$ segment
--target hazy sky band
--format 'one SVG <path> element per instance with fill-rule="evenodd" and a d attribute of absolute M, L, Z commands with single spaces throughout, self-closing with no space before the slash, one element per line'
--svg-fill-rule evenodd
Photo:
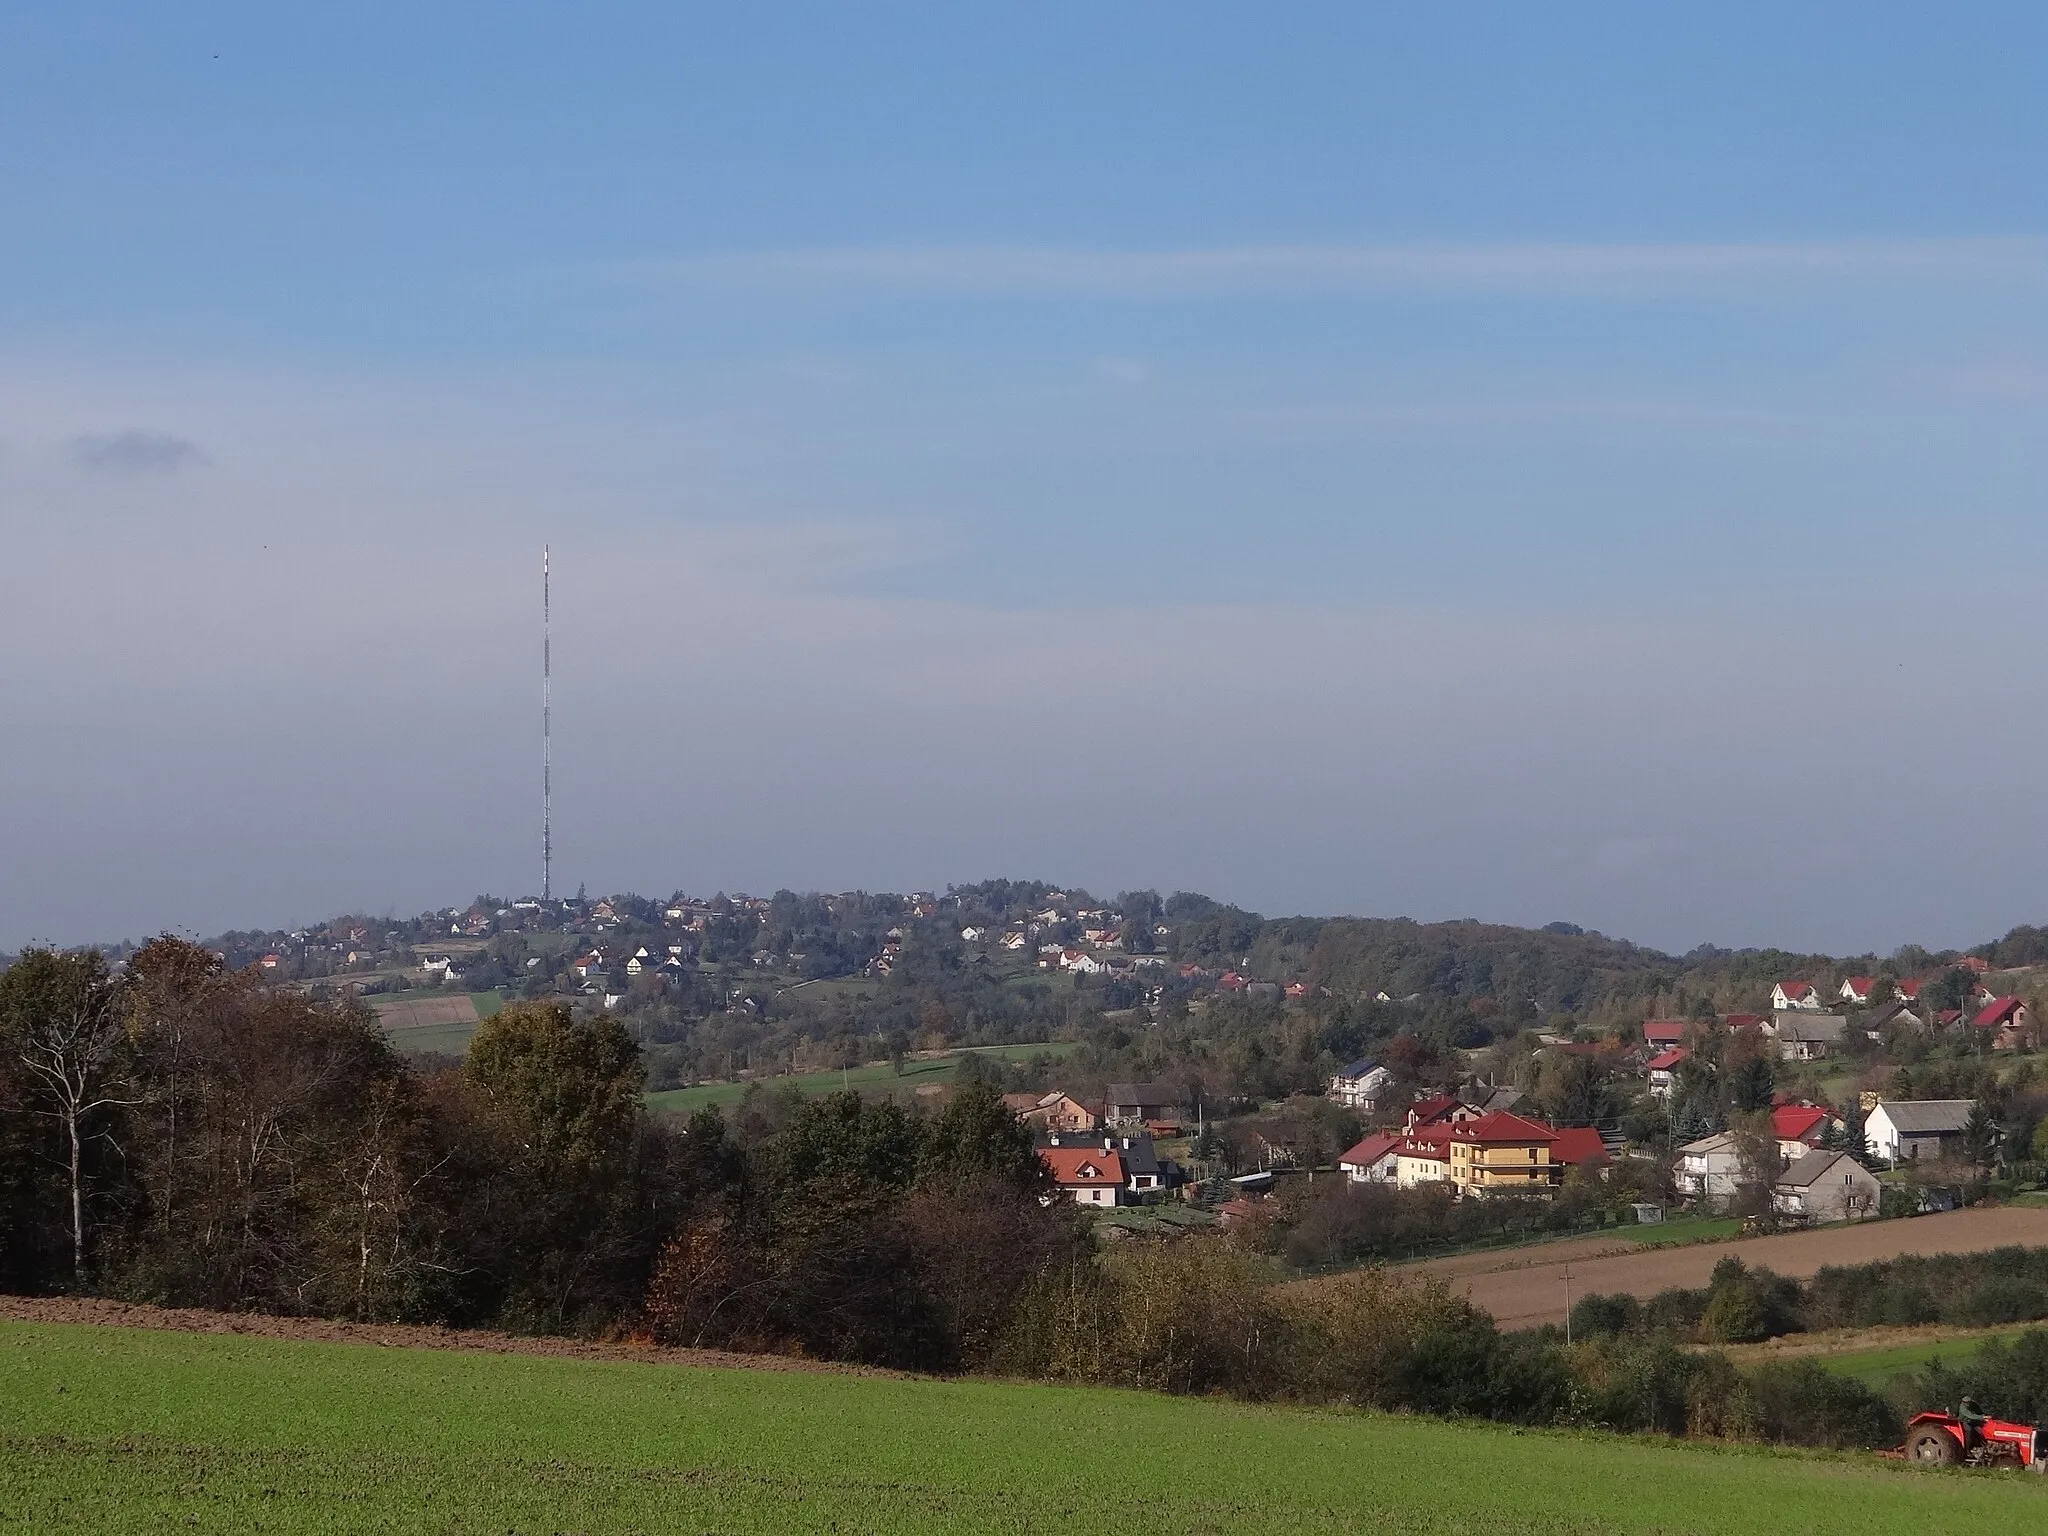
<path fill-rule="evenodd" d="M 1215 292 L 1276 295 L 1319 290 L 1483 290 L 1613 299 L 1650 292 L 1726 291 L 1846 282 L 1919 285 L 1995 283 L 2036 287 L 2048 280 L 2048 239 L 2019 237 L 1945 240 L 1697 244 L 1535 244 L 1412 246 L 1280 246 L 1201 250 L 1125 251 L 989 246 L 778 250 L 619 262 L 604 269 L 625 282 L 682 283 L 812 282 L 1000 292 L 1095 292 L 1136 297 Z"/>
<path fill-rule="evenodd" d="M 342 15 L 239 4 L 15 8 L 0 27 L 0 356 L 0 697 L 0 945 L 434 906 L 538 885 L 538 547 L 556 550 L 558 887 L 924 887 L 996 874 L 1205 890 L 1264 909 L 1571 920 L 1662 945 L 1964 943 L 2039 919 L 2043 509 L 2048 477 L 2048 101 L 2038 89 L 2048 10 L 1738 5 L 1697 13 L 1298 7 L 1282 26 L 1227 6 L 975 8 L 402 8 L 369 2 Z"/>

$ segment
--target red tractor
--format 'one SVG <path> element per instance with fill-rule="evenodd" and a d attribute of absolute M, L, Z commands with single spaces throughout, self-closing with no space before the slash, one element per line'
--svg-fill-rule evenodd
<path fill-rule="evenodd" d="M 1902 1454 L 1907 1460 L 1923 1465 L 2025 1468 L 2038 1473 L 2048 1471 L 2048 1435 L 2035 1427 L 1991 1418 L 1963 1418 L 1941 1410 L 1917 1413 L 1908 1423 Z"/>

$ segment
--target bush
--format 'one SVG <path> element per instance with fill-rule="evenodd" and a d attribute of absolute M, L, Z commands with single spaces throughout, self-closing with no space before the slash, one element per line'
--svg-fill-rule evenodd
<path fill-rule="evenodd" d="M 1670 1434 L 1684 1433 L 1689 1423 L 1689 1397 L 1703 1357 L 1679 1348 L 1667 1335 L 1648 1340 L 1604 1338 L 1574 1345 L 1568 1356 L 1573 1380 L 1573 1416 L 1582 1423 L 1624 1431 L 1658 1431 Z"/>
<path fill-rule="evenodd" d="M 1764 1364 L 1747 1375 L 1747 1386 L 1755 1407 L 1757 1430 L 1764 1439 L 1788 1444 L 1845 1449 L 1896 1445 L 1902 1434 L 1902 1421 L 1889 1403 L 1862 1383 L 1829 1371 L 1811 1359 Z"/>

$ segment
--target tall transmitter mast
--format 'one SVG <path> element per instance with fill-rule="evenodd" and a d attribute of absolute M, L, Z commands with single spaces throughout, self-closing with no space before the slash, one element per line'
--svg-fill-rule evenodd
<path fill-rule="evenodd" d="M 551 901 L 551 639 L 550 550 L 544 544 L 543 559 L 543 875 L 542 901 Z"/>

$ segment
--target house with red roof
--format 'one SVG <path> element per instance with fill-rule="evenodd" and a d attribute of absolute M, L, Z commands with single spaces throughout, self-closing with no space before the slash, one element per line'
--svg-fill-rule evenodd
<path fill-rule="evenodd" d="M 1772 1007 L 1774 1011 L 1797 1009 L 1818 1010 L 1821 1006 L 1821 1000 L 1812 984 L 1804 981 L 1780 981 L 1774 985 L 1772 996 Z"/>
<path fill-rule="evenodd" d="M 1837 995 L 1839 1000 L 1858 1007 L 1869 1006 L 1876 984 L 1875 979 L 1868 976 L 1848 976 L 1841 982 Z"/>
<path fill-rule="evenodd" d="M 1409 1106 L 1405 1120 L 1406 1129 L 1411 1135 L 1430 1127 L 1436 1127 L 1458 1119 L 1472 1116 L 1479 1113 L 1452 1095 L 1438 1094 L 1418 1100 Z"/>
<path fill-rule="evenodd" d="M 1766 1015 L 1744 1012 L 1724 1014 L 1721 1020 L 1724 1027 L 1733 1031 L 1760 1027 L 1765 1021 Z"/>
<path fill-rule="evenodd" d="M 1559 1134 L 1546 1124 L 1505 1111 L 1493 1111 L 1453 1124 L 1448 1132 L 1450 1177 L 1460 1196 L 1479 1197 L 1500 1193 L 1530 1193 L 1549 1190 L 1554 1176 L 1550 1152 Z"/>
<path fill-rule="evenodd" d="M 1655 1054 L 1645 1065 L 1649 1093 L 1661 1099 L 1668 1099 L 1674 1088 L 1676 1071 L 1692 1054 L 1684 1047 L 1674 1047 Z"/>
<path fill-rule="evenodd" d="M 1971 1020 L 1974 1030 L 1990 1032 L 1994 1049 L 2009 1050 L 2034 1042 L 2034 1018 L 2028 1005 L 2016 995 L 1993 998 Z"/>
<path fill-rule="evenodd" d="M 1391 1132 L 1370 1134 L 1340 1155 L 1337 1164 L 1349 1183 L 1397 1183 L 1398 1153 L 1404 1137 Z"/>
<path fill-rule="evenodd" d="M 1550 1147 L 1550 1162 L 1553 1167 L 1568 1171 L 1578 1167 L 1589 1174 L 1600 1175 L 1611 1160 L 1597 1129 L 1590 1127 L 1571 1127 L 1556 1130 L 1555 1138 Z"/>
<path fill-rule="evenodd" d="M 1119 1204 L 1126 1185 L 1126 1176 L 1119 1154 L 1093 1146 L 1048 1146 L 1039 1149 L 1039 1155 L 1058 1187 L 1077 1203 L 1096 1206 L 1113 1206 Z"/>
<path fill-rule="evenodd" d="M 1395 1181 L 1399 1188 L 1409 1189 L 1431 1184 L 1447 1182 L 1450 1178 L 1450 1154 L 1448 1141 L 1438 1127 L 1438 1134 L 1404 1135 L 1396 1152 Z"/>
<path fill-rule="evenodd" d="M 1646 1043 L 1653 1046 L 1668 1047 L 1680 1045 L 1692 1021 L 1683 1019 L 1647 1020 L 1642 1027 L 1643 1037 Z"/>
<path fill-rule="evenodd" d="M 1825 1108 L 1811 1105 L 1795 1104 L 1774 1108 L 1771 1113 L 1773 1133 L 1777 1141 L 1780 1156 L 1788 1161 L 1795 1160 L 1819 1145 L 1823 1134 L 1833 1117 Z"/>
<path fill-rule="evenodd" d="M 1899 979 L 1895 984 L 1894 991 L 1897 1000 L 1909 1006 L 1917 1002 L 1923 982 L 1917 978 Z"/>

